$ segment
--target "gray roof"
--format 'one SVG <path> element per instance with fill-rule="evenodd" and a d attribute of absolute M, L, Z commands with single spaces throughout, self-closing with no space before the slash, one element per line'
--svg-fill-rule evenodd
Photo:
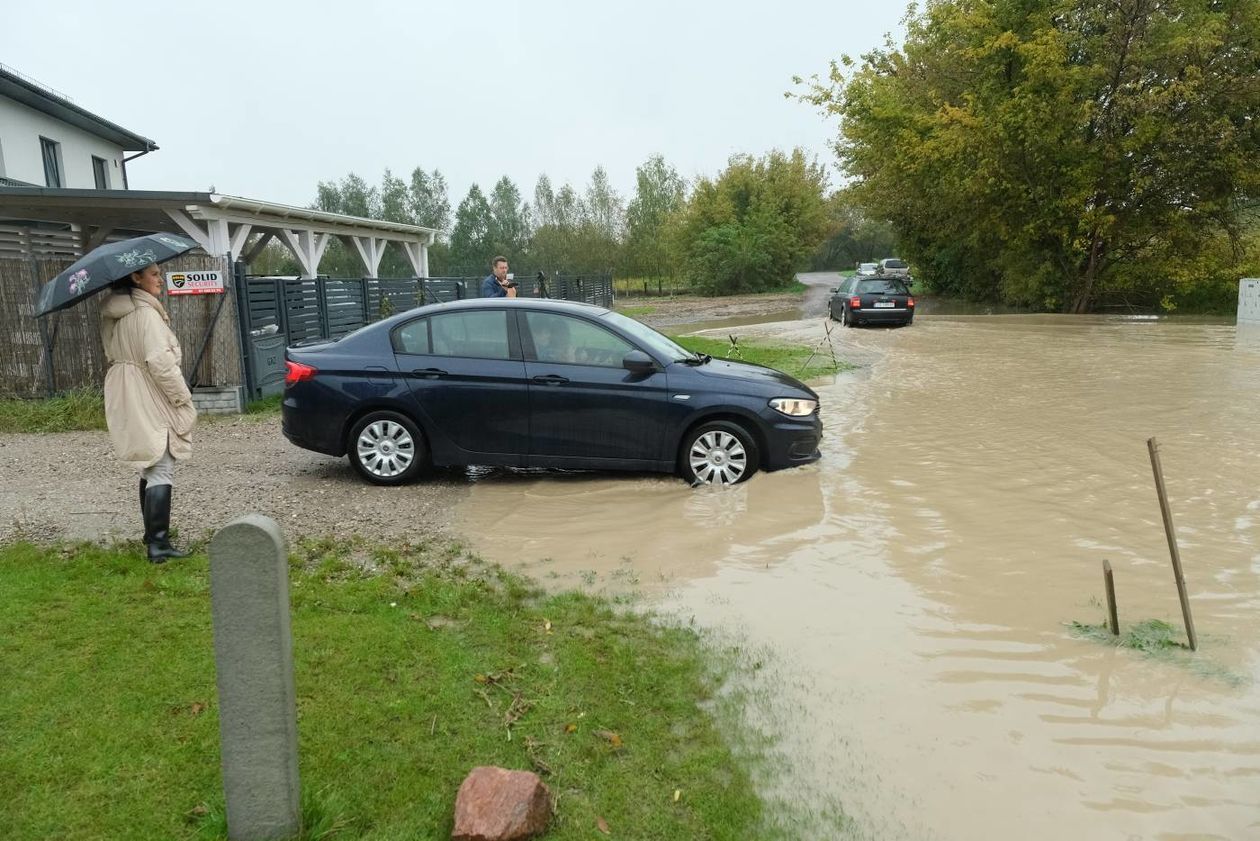
<path fill-rule="evenodd" d="M 0 65 L 0 95 L 8 98 L 102 138 L 121 147 L 125 151 L 152 151 L 159 148 L 154 141 L 123 128 L 82 108 L 60 95 L 7 67 Z"/>

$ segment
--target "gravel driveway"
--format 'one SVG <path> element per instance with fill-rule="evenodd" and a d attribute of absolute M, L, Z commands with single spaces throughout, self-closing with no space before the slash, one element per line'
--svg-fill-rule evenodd
<path fill-rule="evenodd" d="M 414 539 L 448 534 L 453 504 L 468 493 L 468 481 L 462 473 L 438 471 L 422 482 L 401 488 L 383 488 L 367 485 L 353 473 L 346 459 L 334 459 L 294 447 L 282 436 L 278 415 L 202 418 L 194 432 L 194 458 L 177 466 L 172 523 L 186 538 L 204 538 L 239 514 L 257 512 L 274 518 L 291 538 L 301 535 Z M 106 432 L 0 435 L 0 541 L 23 537 L 41 542 L 61 538 L 90 540 L 139 539 L 142 533 L 138 497 L 138 476 L 116 460 Z"/>

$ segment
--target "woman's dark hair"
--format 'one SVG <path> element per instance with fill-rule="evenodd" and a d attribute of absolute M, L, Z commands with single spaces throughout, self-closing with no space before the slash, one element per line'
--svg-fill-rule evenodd
<path fill-rule="evenodd" d="M 128 275 L 111 283 L 109 287 L 111 293 L 120 294 L 126 294 L 130 295 L 131 291 L 134 287 L 132 283 L 130 273 Z"/>

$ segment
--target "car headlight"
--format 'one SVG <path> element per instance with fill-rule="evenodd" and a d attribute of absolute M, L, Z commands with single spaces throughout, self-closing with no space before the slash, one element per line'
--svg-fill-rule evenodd
<path fill-rule="evenodd" d="M 818 409 L 818 401 L 811 399 L 787 398 L 776 398 L 769 401 L 770 407 L 783 414 L 793 417 L 804 417 L 812 414 Z"/>

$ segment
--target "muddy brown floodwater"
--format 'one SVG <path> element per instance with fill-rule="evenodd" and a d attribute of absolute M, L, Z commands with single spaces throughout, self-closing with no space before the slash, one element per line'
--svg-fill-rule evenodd
<path fill-rule="evenodd" d="M 760 675 L 768 706 L 749 721 L 774 733 L 789 767 L 773 785 L 779 796 L 841 805 L 857 837 L 967 839 L 1260 839 L 1260 340 L 1225 324 L 1081 317 L 923 317 L 908 329 L 838 330 L 837 350 L 863 367 L 816 386 L 822 397 L 826 435 L 819 464 L 755 478 L 739 488 L 691 490 L 667 478 L 599 475 L 491 476 L 477 483 L 456 516 L 483 555 L 555 582 L 608 591 L 637 589 L 653 604 L 739 638 L 767 664 Z M 1199 668 L 1077 638 L 1066 623 L 1103 621 L 1101 562 L 1108 558 L 1115 569 L 1122 626 L 1148 619 L 1181 620 L 1144 441 L 1158 436 L 1200 641 Z M 814 319 L 741 328 L 741 334 L 815 339 L 823 322 Z"/>

